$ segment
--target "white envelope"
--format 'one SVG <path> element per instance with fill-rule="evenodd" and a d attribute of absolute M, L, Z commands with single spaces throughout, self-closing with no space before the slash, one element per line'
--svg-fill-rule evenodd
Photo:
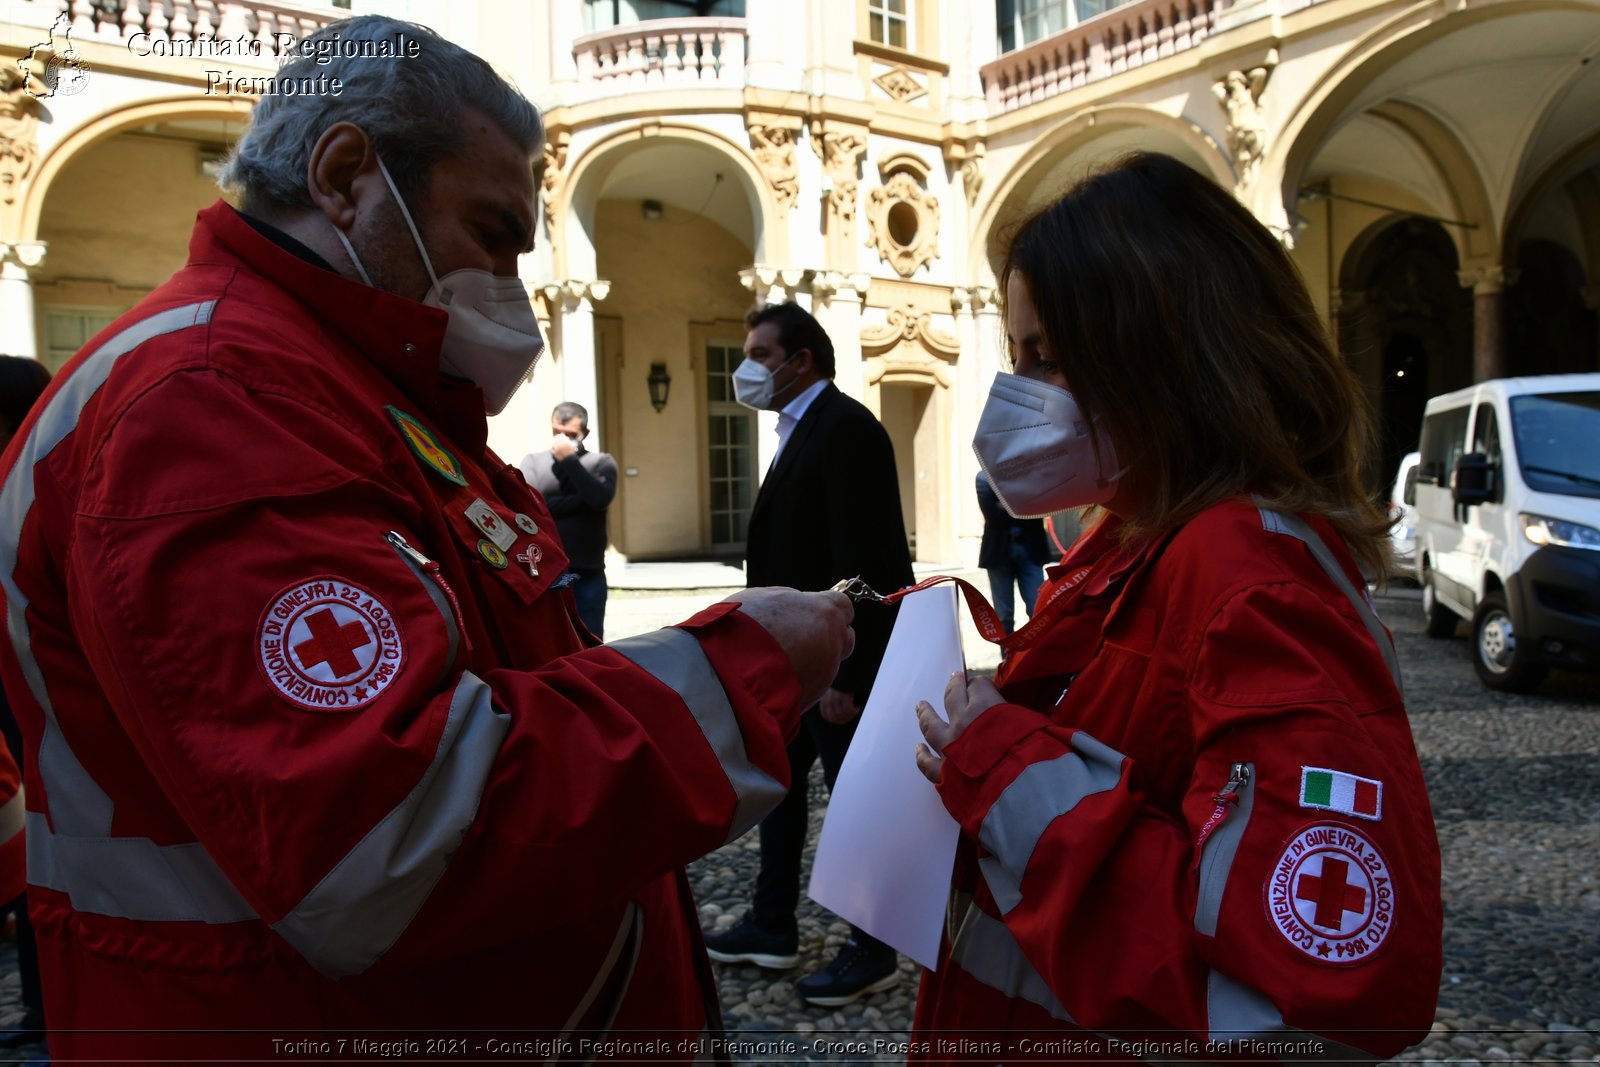
<path fill-rule="evenodd" d="M 809 892 L 812 899 L 930 969 L 936 965 L 959 830 L 958 824 L 945 810 L 934 788 L 915 766 L 914 747 L 923 740 L 914 711 L 917 700 L 926 700 L 943 716 L 943 693 L 951 673 L 964 670 L 954 585 L 938 585 L 904 598 L 880 669 L 833 790 L 817 848 Z"/>

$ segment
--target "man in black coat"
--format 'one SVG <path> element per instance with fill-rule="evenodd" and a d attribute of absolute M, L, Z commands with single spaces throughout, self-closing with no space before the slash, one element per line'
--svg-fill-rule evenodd
<path fill-rule="evenodd" d="M 734 374 L 735 395 L 750 408 L 779 411 L 779 450 L 754 502 L 747 533 L 747 585 L 784 585 L 803 590 L 825 590 L 841 579 L 860 576 L 876 591 L 888 593 L 913 582 L 891 440 L 871 411 L 833 385 L 835 367 L 832 343 L 816 319 L 794 303 L 756 308 L 746 318 L 745 360 Z M 785 970 L 798 964 L 797 907 L 802 854 L 808 829 L 808 778 L 812 764 L 821 758 L 825 781 L 831 790 L 880 664 L 893 623 L 893 609 L 861 603 L 855 616 L 856 645 L 821 702 L 804 713 L 799 732 L 788 748 L 791 782 L 787 797 L 760 825 L 761 863 L 751 911 L 738 926 L 707 938 L 708 953 L 715 959 Z M 894 985 L 898 974 L 895 950 L 855 929 L 850 940 L 825 969 L 795 983 L 796 992 L 818 1006 L 839 1006 Z"/>

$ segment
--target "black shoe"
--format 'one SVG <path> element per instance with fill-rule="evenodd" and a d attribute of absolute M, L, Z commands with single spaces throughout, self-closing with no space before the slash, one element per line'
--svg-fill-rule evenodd
<path fill-rule="evenodd" d="M 793 968 L 798 964 L 797 934 L 779 934 L 758 926 L 749 916 L 725 932 L 707 935 L 705 939 L 708 955 L 715 961 L 726 963 L 748 962 L 764 968 L 782 970 Z"/>
<path fill-rule="evenodd" d="M 838 1007 L 851 1003 L 868 995 L 890 989 L 899 981 L 898 958 L 894 950 L 885 945 L 865 946 L 852 937 L 840 950 L 836 957 L 825 969 L 795 983 L 795 990 L 806 1002 L 819 1007 Z"/>

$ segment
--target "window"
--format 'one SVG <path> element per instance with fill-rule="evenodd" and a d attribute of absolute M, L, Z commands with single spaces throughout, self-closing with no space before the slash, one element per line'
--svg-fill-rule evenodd
<path fill-rule="evenodd" d="M 100 307 L 55 307 L 46 309 L 46 351 L 41 360 L 53 374 L 92 338 L 121 314 L 121 309 Z"/>
<path fill-rule="evenodd" d="M 658 19 L 698 17 L 745 17 L 745 0 L 585 0 L 585 16 L 587 29 L 593 31 Z"/>
<path fill-rule="evenodd" d="M 1511 435 L 1515 443 L 1520 468 L 1529 488 L 1549 493 L 1583 497 L 1600 497 L 1600 452 L 1592 444 L 1600 439 L 1600 391 L 1540 394 L 1514 397 L 1510 402 Z"/>
<path fill-rule="evenodd" d="M 1021 48 L 1111 10 L 1133 0 L 996 0 L 997 23 L 1000 51 L 1007 52 Z"/>
<path fill-rule="evenodd" d="M 1424 422 L 1421 444 L 1418 483 L 1448 486 L 1456 460 L 1464 451 L 1466 430 L 1470 408 L 1464 406 L 1428 415 Z"/>
<path fill-rule="evenodd" d="M 869 37 L 874 42 L 904 49 L 909 47 L 907 0 L 868 0 Z"/>
<path fill-rule="evenodd" d="M 708 448 L 710 541 L 712 550 L 742 549 L 746 540 L 747 525 L 755 494 L 754 465 L 755 461 L 754 436 L 755 419 L 752 412 L 735 401 L 731 380 L 732 371 L 743 361 L 742 342 L 708 341 L 706 347 L 708 418 Z"/>

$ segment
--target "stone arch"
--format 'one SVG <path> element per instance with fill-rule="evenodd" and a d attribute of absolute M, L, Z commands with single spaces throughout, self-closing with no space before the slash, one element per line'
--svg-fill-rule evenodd
<path fill-rule="evenodd" d="M 729 160 L 741 178 L 740 187 L 751 210 L 752 251 L 756 262 L 784 263 L 787 255 L 787 229 L 774 194 L 753 157 L 741 146 L 718 133 L 697 126 L 648 120 L 632 122 L 610 132 L 586 149 L 563 178 L 552 212 L 555 227 L 550 239 L 555 253 L 554 277 L 594 274 L 592 246 L 588 251 L 589 263 L 574 265 L 569 228 L 586 206 L 591 213 L 598 186 L 594 176 L 598 169 L 603 184 L 603 166 L 608 160 L 615 161 L 618 151 L 646 139 L 689 142 L 707 147 Z"/>
<path fill-rule="evenodd" d="M 1514 267 L 1518 244 L 1529 215 L 1543 197 L 1558 187 L 1577 180 L 1583 173 L 1579 166 L 1585 159 L 1600 150 L 1600 130 L 1596 130 L 1572 144 L 1524 184 L 1515 203 L 1508 210 L 1502 234 L 1507 265 Z M 1572 191 L 1583 225 L 1582 237 L 1587 253 L 1587 269 L 1592 283 L 1600 263 L 1600 201 L 1596 200 L 1591 189 L 1591 182 L 1580 182 Z"/>
<path fill-rule="evenodd" d="M 239 97 L 209 98 L 189 96 L 175 96 L 143 101 L 94 116 L 69 132 L 51 147 L 42 160 L 22 202 L 19 220 L 19 241 L 38 241 L 45 203 L 54 180 L 78 156 L 95 145 L 122 132 L 153 123 L 179 120 L 229 118 L 248 123 L 254 104 Z"/>
<path fill-rule="evenodd" d="M 994 250 L 993 243 L 1008 212 L 1016 209 L 1016 197 L 1031 176 L 1040 176 L 1040 169 L 1051 157 L 1068 154 L 1112 132 L 1132 128 L 1146 129 L 1171 139 L 1197 157 L 1211 178 L 1225 188 L 1231 189 L 1236 178 L 1225 151 L 1200 125 L 1144 105 L 1118 104 L 1091 107 L 1064 120 L 1040 136 L 998 184 L 975 223 L 971 236 L 973 243 L 981 243 L 991 255 L 971 257 L 969 284 L 992 282 L 982 275 Z"/>
<path fill-rule="evenodd" d="M 1274 138 L 1263 162 L 1263 175 L 1279 175 L 1277 183 L 1266 179 L 1258 185 L 1253 209 L 1257 217 L 1274 224 L 1285 224 L 1311 162 L 1342 120 L 1347 109 L 1371 83 L 1401 60 L 1465 27 L 1486 21 L 1552 11 L 1594 12 L 1588 0 L 1480 0 L 1468 9 L 1452 11 L 1444 18 L 1438 3 L 1415 3 L 1353 43 L 1345 55 L 1324 72 L 1296 104 Z M 1482 219 L 1498 241 L 1499 233 L 1492 214 Z M 1422 140 L 1427 144 L 1436 130 L 1429 128 Z M 1473 197 L 1468 189 L 1463 202 L 1468 207 Z M 1419 131 L 1413 127 L 1407 131 L 1416 137 Z M 1470 172 L 1476 175 L 1479 168 L 1474 164 Z"/>

